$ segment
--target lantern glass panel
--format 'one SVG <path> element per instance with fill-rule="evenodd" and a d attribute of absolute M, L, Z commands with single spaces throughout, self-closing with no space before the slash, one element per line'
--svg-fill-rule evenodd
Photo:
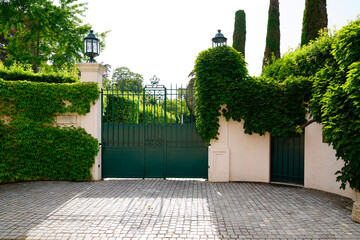
<path fill-rule="evenodd" d="M 92 47 L 93 45 L 93 51 L 94 53 L 98 53 L 98 48 L 97 41 L 93 41 Z"/>
<path fill-rule="evenodd" d="M 87 40 L 87 43 L 86 52 L 92 52 L 92 47 L 91 40 Z"/>

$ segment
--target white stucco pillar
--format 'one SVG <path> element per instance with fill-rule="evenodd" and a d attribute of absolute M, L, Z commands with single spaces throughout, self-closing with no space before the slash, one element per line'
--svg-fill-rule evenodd
<path fill-rule="evenodd" d="M 211 140 L 211 143 L 208 149 L 208 155 L 209 159 L 208 162 L 209 166 L 208 173 L 208 182 L 229 182 L 230 178 L 230 174 L 229 167 L 230 163 L 228 141 L 228 123 L 222 115 L 219 119 L 219 126 L 220 124 L 219 131 L 218 140 Z"/>
<path fill-rule="evenodd" d="M 101 102 L 99 98 L 95 104 L 91 104 L 91 108 L 89 113 L 84 116 L 80 116 L 80 126 L 86 130 L 86 132 L 90 134 L 97 139 L 100 144 L 101 140 Z M 105 72 L 106 68 L 100 64 L 96 63 L 78 63 L 76 65 L 81 73 L 81 82 L 94 82 L 98 83 L 101 88 L 102 85 L 102 74 Z M 101 168 L 102 164 L 101 159 L 101 145 L 100 150 L 95 158 L 95 162 L 91 170 L 93 180 L 102 180 L 101 172 Z"/>

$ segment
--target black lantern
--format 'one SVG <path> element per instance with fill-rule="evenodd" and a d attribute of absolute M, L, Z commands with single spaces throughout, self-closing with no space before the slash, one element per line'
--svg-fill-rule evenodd
<path fill-rule="evenodd" d="M 93 32 L 93 30 L 90 30 L 90 32 L 84 39 L 84 54 L 90 58 L 87 62 L 93 63 L 97 61 L 94 60 L 94 57 L 99 56 L 100 52 L 99 45 L 99 40 L 95 35 Z"/>
<path fill-rule="evenodd" d="M 223 34 L 222 35 L 221 30 L 218 30 L 218 33 L 214 36 L 216 37 L 212 38 L 212 47 L 216 47 L 224 45 L 226 45 L 227 41 L 227 37 L 226 39 Z"/>

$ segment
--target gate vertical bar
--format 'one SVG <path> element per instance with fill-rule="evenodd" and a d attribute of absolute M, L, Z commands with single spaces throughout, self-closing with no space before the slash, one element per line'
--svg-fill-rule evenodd
<path fill-rule="evenodd" d="M 101 144 L 100 142 L 101 148 L 105 147 L 103 146 L 104 138 L 103 140 L 104 132 L 103 116 L 103 106 L 104 108 L 103 99 L 103 88 L 101 88 L 101 126 L 102 124 L 101 128 L 102 126 L 101 131 Z"/>
<path fill-rule="evenodd" d="M 142 141 L 143 147 L 143 158 L 142 156 L 143 164 L 143 179 L 145 176 L 145 139 L 146 131 L 145 127 L 146 129 L 145 118 L 146 114 L 145 109 L 146 102 L 145 93 L 145 86 L 143 89 L 143 124 L 142 122 L 143 130 L 143 137 Z"/>
<path fill-rule="evenodd" d="M 110 106 L 109 105 L 109 101 L 108 92 L 109 90 L 107 85 L 106 90 L 106 96 L 107 106 L 106 104 L 107 109 L 106 113 L 107 113 L 106 119 L 107 127 L 107 134 L 108 132 L 107 136 L 109 136 L 110 132 L 109 125 L 109 116 L 108 111 Z"/>
<path fill-rule="evenodd" d="M 167 109 L 166 103 L 167 95 L 167 91 L 165 87 L 164 89 L 164 122 L 164 141 L 164 171 L 165 171 L 164 175 L 164 179 L 168 178 L 167 177 L 167 121 L 166 123 Z"/>

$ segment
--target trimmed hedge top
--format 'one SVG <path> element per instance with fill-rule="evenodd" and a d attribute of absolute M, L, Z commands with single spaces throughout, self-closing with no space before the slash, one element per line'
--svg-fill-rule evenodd
<path fill-rule="evenodd" d="M 22 66 L 16 63 L 8 68 L 3 65 L 0 60 L 0 78 L 10 81 L 27 81 L 36 82 L 59 83 L 72 83 L 79 82 L 78 70 L 74 65 L 72 69 L 63 69 L 55 71 L 49 67 L 44 67 L 43 72 L 37 73 L 33 73 L 29 66 Z"/>

